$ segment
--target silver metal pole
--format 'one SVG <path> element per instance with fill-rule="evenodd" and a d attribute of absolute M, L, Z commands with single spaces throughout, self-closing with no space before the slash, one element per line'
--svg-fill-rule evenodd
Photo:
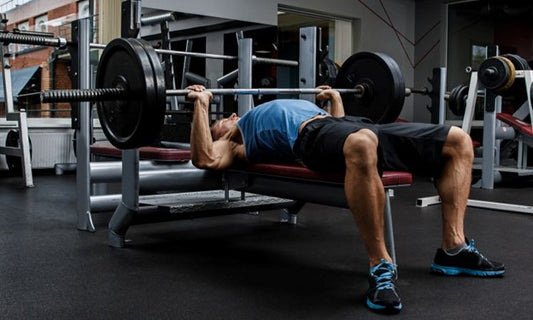
<path fill-rule="evenodd" d="M 252 39 L 247 38 L 245 39 L 239 39 L 238 41 L 239 45 L 238 46 L 239 57 L 238 62 L 238 83 L 240 88 L 248 89 L 252 87 Z M 238 97 L 238 114 L 243 115 L 253 107 L 253 98 L 249 95 L 244 95 Z"/>
<path fill-rule="evenodd" d="M 141 24 L 144 25 L 151 25 L 158 24 L 162 22 L 171 21 L 173 21 L 177 20 L 177 13 L 175 12 L 170 12 L 168 13 L 160 14 L 147 17 L 142 17 L 141 20 Z"/>
<path fill-rule="evenodd" d="M 192 57 L 211 59 L 228 60 L 236 60 L 239 58 L 236 56 L 216 54 L 202 53 L 186 51 L 182 51 L 165 49 L 154 49 L 158 54 L 163 54 Z M 252 61 L 255 63 L 273 64 L 280 65 L 297 67 L 300 63 L 298 61 L 260 57 L 252 55 Z M 106 44 L 90 43 L 91 48 L 100 49 L 105 49 Z"/>
<path fill-rule="evenodd" d="M 90 125 L 92 121 L 91 115 L 91 106 L 89 102 L 81 102 L 79 106 L 79 129 L 77 137 L 77 170 L 76 174 L 77 188 L 77 206 L 78 220 L 77 229 L 94 232 L 95 228 L 92 219 L 90 209 L 90 157 L 89 153 L 90 145 Z M 90 74 L 89 70 L 90 62 L 89 34 L 90 23 L 89 19 L 80 19 L 78 25 L 78 40 L 79 89 L 90 89 Z"/>
<path fill-rule="evenodd" d="M 316 88 L 317 60 L 317 35 L 318 31 L 316 27 L 300 28 L 299 60 L 299 87 L 304 88 Z M 304 94 L 299 97 L 302 99 L 308 100 L 314 103 L 315 101 L 315 96 L 310 94 Z"/>
<path fill-rule="evenodd" d="M 317 94 L 321 92 L 321 89 L 313 88 L 237 88 L 233 89 L 229 88 L 221 89 L 206 89 L 214 95 L 261 95 L 304 94 Z M 351 89 L 346 88 L 334 89 L 340 93 L 346 93 L 363 94 L 364 90 L 363 88 L 358 87 Z M 178 89 L 176 90 L 167 90 L 166 93 L 168 95 L 186 95 L 192 90 L 184 89 Z"/>

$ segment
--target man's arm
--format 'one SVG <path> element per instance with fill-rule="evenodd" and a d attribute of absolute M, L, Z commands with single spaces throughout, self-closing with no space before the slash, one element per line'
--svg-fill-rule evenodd
<path fill-rule="evenodd" d="M 339 92 L 335 90 L 328 86 L 319 86 L 318 88 L 324 90 L 316 95 L 317 100 L 322 101 L 329 100 L 331 104 L 330 107 L 330 114 L 334 117 L 341 117 L 345 116 L 344 108 L 341 97 Z"/>
<path fill-rule="evenodd" d="M 191 150 L 192 162 L 196 167 L 206 169 L 224 169 L 229 167 L 233 164 L 235 143 L 229 140 L 223 138 L 213 142 L 209 125 L 208 108 L 213 95 L 207 91 L 206 92 L 204 87 L 195 85 L 187 88 L 194 91 L 186 96 L 194 102 L 194 111 L 191 132 Z"/>

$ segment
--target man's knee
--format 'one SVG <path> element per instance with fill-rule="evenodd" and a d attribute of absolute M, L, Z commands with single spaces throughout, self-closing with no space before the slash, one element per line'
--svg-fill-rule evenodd
<path fill-rule="evenodd" d="M 343 149 L 347 167 L 351 166 L 362 167 L 373 166 L 375 167 L 377 163 L 377 153 L 378 139 L 375 133 L 367 129 L 362 129 L 349 135 L 346 140 Z"/>
<path fill-rule="evenodd" d="M 473 147 L 472 141 L 469 135 L 461 129 L 457 127 L 452 127 L 449 132 L 444 146 L 443 153 L 444 157 L 459 157 L 469 161 L 473 161 L 474 156 Z"/>

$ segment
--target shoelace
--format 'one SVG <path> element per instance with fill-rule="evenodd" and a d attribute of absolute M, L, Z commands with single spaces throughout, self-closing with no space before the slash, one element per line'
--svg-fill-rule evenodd
<path fill-rule="evenodd" d="M 392 263 L 382 260 L 382 262 L 378 265 L 372 269 L 372 275 L 375 279 L 376 283 L 376 290 L 390 289 L 394 289 L 394 286 L 392 282 L 395 276 L 394 267 Z M 379 270 L 384 270 L 384 272 L 379 275 L 374 274 Z"/>
<path fill-rule="evenodd" d="M 467 251 L 470 252 L 477 254 L 484 260 L 489 260 L 485 258 L 484 255 L 479 252 L 477 248 L 475 248 L 474 243 L 474 239 L 470 239 L 468 246 L 466 248 Z"/>

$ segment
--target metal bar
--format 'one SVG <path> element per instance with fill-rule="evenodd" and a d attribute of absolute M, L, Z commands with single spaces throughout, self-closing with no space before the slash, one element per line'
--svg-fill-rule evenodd
<path fill-rule="evenodd" d="M 174 21 L 177 20 L 178 16 L 176 12 L 169 12 L 163 14 L 155 15 L 147 17 L 142 17 L 141 20 L 141 25 L 153 25 L 158 24 L 162 22 Z"/>
<path fill-rule="evenodd" d="M 385 191 L 385 197 L 384 220 L 384 225 L 385 239 L 386 245 L 391 256 L 393 263 L 397 264 L 395 250 L 394 233 L 393 229 L 392 212 L 390 200 L 394 194 L 394 190 L 386 188 Z"/>
<path fill-rule="evenodd" d="M 223 88 L 219 89 L 206 89 L 214 95 L 266 95 L 289 94 L 317 94 L 324 90 L 320 89 L 314 88 L 243 88 L 237 88 L 233 89 L 229 88 Z M 340 93 L 347 93 L 362 94 L 364 93 L 364 89 L 360 87 L 350 89 L 346 88 L 334 89 Z M 186 95 L 192 90 L 184 89 L 180 89 L 176 90 L 166 90 L 167 95 Z"/>
<path fill-rule="evenodd" d="M 133 96 L 128 98 L 128 93 L 126 89 L 120 88 L 102 88 L 98 89 L 75 89 L 47 90 L 39 92 L 20 95 L 18 96 L 19 100 L 24 100 L 28 102 L 37 103 L 68 102 L 93 101 L 104 101 L 134 99 L 139 97 Z M 205 90 L 210 92 L 214 95 L 273 95 L 296 94 L 319 94 L 323 89 L 313 88 L 222 88 L 218 89 L 214 88 Z M 351 89 L 347 88 L 334 89 L 340 93 L 351 93 L 362 96 L 364 93 L 364 89 L 361 85 Z M 166 91 L 166 96 L 184 96 L 193 91 L 188 89 L 172 89 Z"/>
<path fill-rule="evenodd" d="M 299 48 L 299 88 L 316 88 L 317 63 L 318 59 L 317 54 L 319 47 L 317 43 L 318 41 L 318 33 L 319 31 L 317 27 L 306 27 L 300 29 Z M 314 103 L 316 99 L 313 94 L 301 94 L 299 99 L 307 100 Z"/>
<path fill-rule="evenodd" d="M 77 216 L 78 220 L 77 227 L 80 230 L 84 230 L 94 232 L 95 228 L 92 219 L 90 208 L 90 157 L 89 153 L 90 137 L 91 110 L 89 102 L 81 102 L 79 110 L 79 128 L 76 132 L 77 136 L 77 142 L 76 146 L 77 150 L 76 184 L 77 188 Z M 78 25 L 77 31 L 78 57 L 79 72 L 78 79 L 78 88 L 86 89 L 90 88 L 90 75 L 89 68 L 90 62 L 89 51 L 89 21 L 86 19 L 81 19 L 76 22 Z M 73 25 L 73 30 L 77 29 Z"/>
<path fill-rule="evenodd" d="M 236 60 L 239 58 L 236 56 L 225 55 L 215 54 L 201 53 L 171 50 L 159 49 L 155 49 L 156 52 L 162 54 L 176 55 L 183 56 L 187 56 L 201 58 L 211 59 L 230 60 Z"/>
<path fill-rule="evenodd" d="M 244 39 L 238 39 L 238 76 L 239 86 L 242 88 L 247 89 L 252 87 L 252 57 L 253 41 L 249 38 Z M 254 102 L 251 96 L 240 96 L 238 99 L 238 114 L 242 115 L 254 107 Z"/>
<path fill-rule="evenodd" d="M 202 58 L 210 59 L 229 60 L 236 60 L 239 58 L 236 56 L 216 54 L 202 53 L 186 51 L 182 51 L 166 49 L 155 49 L 156 52 L 160 54 L 183 56 Z M 259 57 L 252 55 L 252 61 L 256 63 L 273 64 L 288 66 L 292 66 L 296 67 L 299 65 L 298 61 L 290 60 Z M 91 43 L 90 46 L 91 48 L 100 49 L 105 49 L 106 44 Z"/>
<path fill-rule="evenodd" d="M 0 42 L 7 43 L 12 43 L 34 45 L 46 46 L 57 47 L 65 47 L 68 42 L 65 38 L 57 37 L 59 38 L 51 38 L 46 36 L 38 35 L 21 34 L 10 32 L 0 32 Z"/>
<path fill-rule="evenodd" d="M 281 59 L 268 58 L 262 57 L 258 57 L 254 55 L 253 57 L 252 55 L 252 61 L 256 63 L 261 63 L 278 65 L 289 66 L 297 67 L 299 66 L 299 62 L 297 61 Z"/>

